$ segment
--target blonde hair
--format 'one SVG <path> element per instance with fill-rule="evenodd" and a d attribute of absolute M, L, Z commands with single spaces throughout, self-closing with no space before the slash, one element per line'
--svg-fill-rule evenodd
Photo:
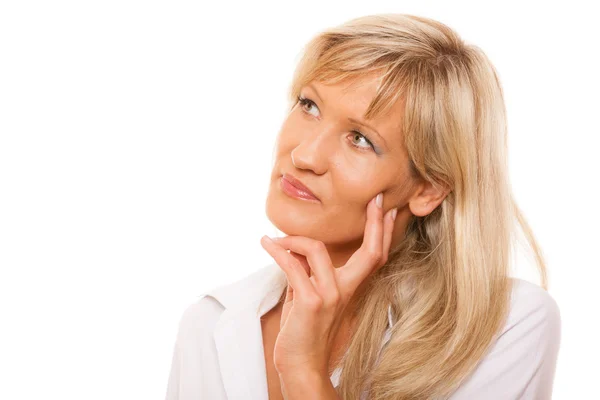
<path fill-rule="evenodd" d="M 375 273 L 358 306 L 356 330 L 340 363 L 342 370 L 337 390 L 342 399 L 359 399 L 365 390 L 369 399 L 427 399 L 448 397 L 474 369 L 496 339 L 508 316 L 513 279 L 509 277 L 517 229 L 521 229 L 534 255 L 541 277 L 541 286 L 547 290 L 547 272 L 542 253 L 512 194 L 508 175 L 506 113 L 502 88 L 495 68 L 481 49 L 465 42 L 449 27 L 435 20 L 407 14 L 380 14 L 360 17 L 321 32 L 308 42 L 295 71 L 289 94 L 292 108 L 302 87 L 312 80 L 331 83 L 359 77 L 371 72 L 382 74 L 380 90 L 368 108 L 364 118 L 372 118 L 384 112 L 403 95 L 405 102 L 402 133 L 414 177 L 452 189 L 443 202 L 428 216 L 411 218 L 402 242 L 391 250 L 387 263 Z M 395 317 L 391 338 L 380 354 L 382 338 L 388 324 L 387 311 L 390 303 Z M 280 290 L 285 285 L 280 276 L 274 290 Z"/>

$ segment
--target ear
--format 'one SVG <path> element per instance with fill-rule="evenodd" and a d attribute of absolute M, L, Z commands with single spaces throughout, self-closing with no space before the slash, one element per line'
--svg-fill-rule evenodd
<path fill-rule="evenodd" d="M 446 186 L 434 186 L 431 182 L 425 181 L 418 184 L 418 185 L 408 202 L 409 208 L 412 214 L 416 216 L 425 216 L 431 213 L 446 197 L 451 190 Z"/>

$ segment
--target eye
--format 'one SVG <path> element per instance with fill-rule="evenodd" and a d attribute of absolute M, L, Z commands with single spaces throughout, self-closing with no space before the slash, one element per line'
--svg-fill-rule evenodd
<path fill-rule="evenodd" d="M 354 133 L 353 134 L 352 137 L 353 139 L 358 138 L 362 138 L 367 145 L 366 147 L 358 146 L 354 144 L 354 142 L 351 143 L 356 147 L 363 149 L 368 149 L 369 147 L 374 149 L 374 148 L 373 144 L 369 141 L 367 137 L 358 131 L 354 130 L 350 132 Z"/>
<path fill-rule="evenodd" d="M 374 146 L 367 136 L 356 130 L 351 131 L 353 139 L 356 138 L 362 138 L 367 145 L 366 147 L 360 146 L 355 144 L 355 142 L 351 140 L 352 145 L 357 148 L 364 150 L 368 150 L 369 148 L 373 149 L 377 153 L 378 153 Z M 298 94 L 297 100 L 301 107 L 303 112 L 310 113 L 307 111 L 307 107 L 317 109 L 316 104 L 311 100 Z"/>
<path fill-rule="evenodd" d="M 317 109 L 318 111 L 318 109 L 313 101 L 300 95 L 297 98 L 297 99 L 301 106 L 304 111 L 306 112 L 306 106 L 313 107 Z"/>

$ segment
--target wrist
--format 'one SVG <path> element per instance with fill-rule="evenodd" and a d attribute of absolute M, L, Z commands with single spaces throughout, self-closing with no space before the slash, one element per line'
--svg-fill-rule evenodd
<path fill-rule="evenodd" d="M 339 399 L 329 376 L 318 371 L 312 370 L 305 370 L 297 369 L 293 371 L 280 372 L 279 376 L 282 393 L 286 400 L 306 399 L 307 398 L 323 400 L 335 399 Z"/>

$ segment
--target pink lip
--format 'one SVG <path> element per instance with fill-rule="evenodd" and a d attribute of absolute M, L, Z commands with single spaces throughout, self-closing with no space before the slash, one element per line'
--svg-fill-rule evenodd
<path fill-rule="evenodd" d="M 304 184 L 295 178 L 291 175 L 286 173 L 281 177 L 280 182 L 281 187 L 284 192 L 290 196 L 306 200 L 321 202 Z"/>

